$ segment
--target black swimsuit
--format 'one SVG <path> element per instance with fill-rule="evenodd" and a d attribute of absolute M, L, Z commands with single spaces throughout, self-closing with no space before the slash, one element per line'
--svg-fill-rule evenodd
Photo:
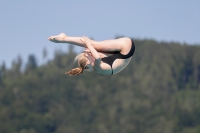
<path fill-rule="evenodd" d="M 101 61 L 104 61 L 102 62 L 106 63 L 111 66 L 112 72 L 111 76 L 113 73 L 112 65 L 113 63 L 116 59 L 126 59 L 130 57 L 134 54 L 135 48 L 135 46 L 133 40 L 132 41 L 131 39 L 132 43 L 131 49 L 127 55 L 124 55 L 122 54 L 118 51 L 114 52 L 114 54 L 110 56 L 102 58 Z"/>

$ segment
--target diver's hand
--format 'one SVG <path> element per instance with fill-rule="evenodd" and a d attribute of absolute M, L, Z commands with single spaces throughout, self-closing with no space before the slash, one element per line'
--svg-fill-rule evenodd
<path fill-rule="evenodd" d="M 88 49 L 91 53 L 91 54 L 96 60 L 100 59 L 100 55 L 99 54 L 96 50 L 97 49 L 93 49 L 95 48 L 91 45 L 90 40 L 88 37 L 83 36 L 80 40 L 86 45 L 86 48 L 88 48 Z M 97 64 L 98 67 L 100 64 L 99 62 L 95 64 Z M 87 51 L 87 50 L 86 50 L 86 51 Z"/>
<path fill-rule="evenodd" d="M 91 53 L 91 51 L 87 48 L 86 48 L 82 51 L 84 52 Z"/>
<path fill-rule="evenodd" d="M 87 46 L 85 47 L 90 47 L 91 46 L 90 39 L 88 37 L 84 36 L 81 38 L 81 41 Z"/>

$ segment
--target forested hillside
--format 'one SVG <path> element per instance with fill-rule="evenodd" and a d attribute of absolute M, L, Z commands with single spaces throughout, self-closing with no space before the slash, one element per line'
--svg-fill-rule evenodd
<path fill-rule="evenodd" d="M 12 68 L 7 69 L 4 63 L 0 65 L 0 133 L 200 133 L 200 45 L 193 45 L 181 44 L 173 42 L 158 42 L 154 40 L 145 40 L 133 39 L 136 45 L 136 50 L 131 62 L 126 68 L 117 75 L 109 76 L 101 76 L 95 73 L 86 72 L 79 76 L 71 77 L 64 75 L 64 72 L 69 70 L 75 66 L 72 62 L 76 54 L 71 47 L 68 53 L 59 51 L 55 52 L 55 58 L 42 66 L 38 66 L 35 55 L 29 55 L 25 70 L 21 73 L 22 60 L 19 58 L 13 62 Z"/>

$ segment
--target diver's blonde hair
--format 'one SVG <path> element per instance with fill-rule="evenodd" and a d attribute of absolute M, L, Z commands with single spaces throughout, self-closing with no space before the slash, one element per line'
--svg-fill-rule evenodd
<path fill-rule="evenodd" d="M 87 62 L 88 60 L 86 56 L 85 57 L 85 53 L 81 53 L 77 55 L 74 60 L 74 64 L 77 60 L 78 64 L 79 67 L 73 69 L 65 73 L 66 74 L 70 76 L 77 76 L 83 73 L 84 70 Z"/>

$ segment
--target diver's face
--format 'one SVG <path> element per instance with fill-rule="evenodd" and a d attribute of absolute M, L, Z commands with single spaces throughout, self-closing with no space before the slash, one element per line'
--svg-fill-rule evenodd
<path fill-rule="evenodd" d="M 95 59 L 94 58 L 90 53 L 86 53 L 85 55 L 87 58 L 88 59 L 87 64 L 92 64 L 93 63 Z"/>
<path fill-rule="evenodd" d="M 85 70 L 91 72 L 89 71 L 93 71 L 93 68 L 92 63 L 93 63 L 95 59 L 94 58 L 90 53 L 86 53 L 85 57 L 86 56 L 88 60 L 86 63 Z"/>

